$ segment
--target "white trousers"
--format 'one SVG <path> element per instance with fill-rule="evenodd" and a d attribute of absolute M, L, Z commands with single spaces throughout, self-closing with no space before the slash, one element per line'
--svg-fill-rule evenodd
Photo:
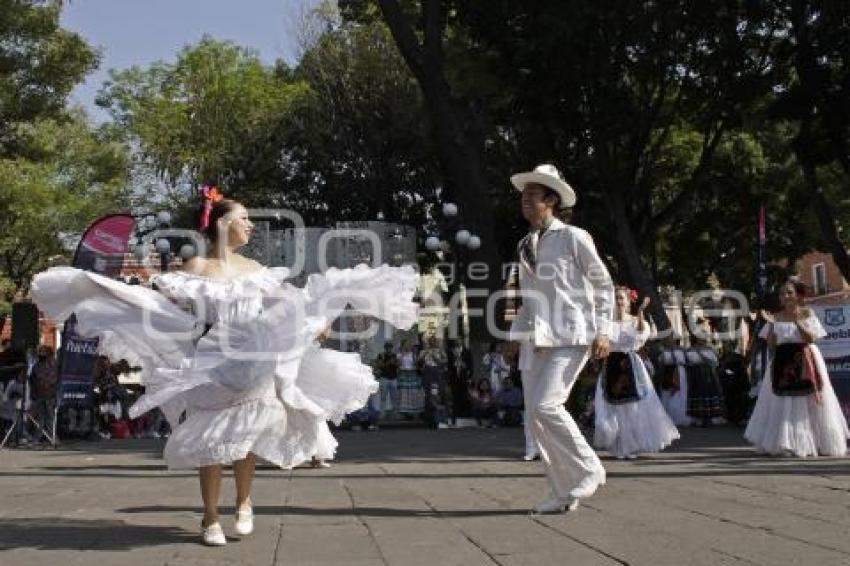
<path fill-rule="evenodd" d="M 540 452 L 533 434 L 533 430 L 531 420 L 532 406 L 531 396 L 527 388 L 524 385 L 523 390 L 524 403 L 523 420 L 523 425 L 525 440 L 525 456 L 535 456 Z M 523 378 L 523 382 L 525 382 L 525 378 Z"/>
<path fill-rule="evenodd" d="M 529 416 L 534 438 L 537 442 L 548 480 L 555 495 L 564 498 L 579 498 L 592 496 L 598 486 L 605 483 L 605 471 L 597 455 L 587 442 L 577 425 L 564 406 L 571 390 L 581 370 L 589 358 L 589 346 L 571 346 L 567 347 L 534 349 L 528 368 L 521 373 L 527 402 L 526 411 Z"/>

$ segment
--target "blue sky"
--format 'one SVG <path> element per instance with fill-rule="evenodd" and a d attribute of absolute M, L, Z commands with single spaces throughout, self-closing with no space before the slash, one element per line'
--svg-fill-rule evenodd
<path fill-rule="evenodd" d="M 92 45 L 102 50 L 101 67 L 72 93 L 72 102 L 82 104 L 96 121 L 104 120 L 107 116 L 93 105 L 96 93 L 107 78 L 109 69 L 121 69 L 136 65 L 144 66 L 158 60 L 174 60 L 176 53 L 186 45 L 197 43 L 205 34 L 220 39 L 232 40 L 238 44 L 258 50 L 262 59 L 269 63 L 281 58 L 292 62 L 297 52 L 297 43 L 294 39 L 296 23 L 305 6 L 314 4 L 316 0 L 73 0 L 64 7 L 62 25 L 79 33 Z"/>

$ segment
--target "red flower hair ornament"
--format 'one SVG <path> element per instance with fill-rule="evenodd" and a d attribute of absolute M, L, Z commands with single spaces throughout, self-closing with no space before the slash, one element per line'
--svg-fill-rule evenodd
<path fill-rule="evenodd" d="M 203 200 L 203 211 L 201 217 L 199 230 L 203 232 L 208 229 L 211 212 L 214 204 L 224 199 L 223 195 L 216 186 L 206 185 L 201 187 L 200 192 L 201 197 Z"/>

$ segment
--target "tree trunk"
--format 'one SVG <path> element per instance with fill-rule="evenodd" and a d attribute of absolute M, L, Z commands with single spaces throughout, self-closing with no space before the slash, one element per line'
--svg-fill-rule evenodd
<path fill-rule="evenodd" d="M 603 194 L 608 205 L 609 219 L 613 229 L 613 238 L 615 242 L 615 253 L 621 270 L 620 277 L 644 296 L 650 297 L 649 314 L 659 333 L 663 333 L 669 330 L 671 326 L 653 275 L 643 263 L 635 231 L 628 213 L 624 192 L 620 187 L 629 185 L 618 178 L 617 169 L 614 165 L 616 161 L 608 145 L 601 138 L 593 137 L 593 144 L 596 155 L 595 164 L 597 168 Z M 602 127 L 596 126 L 593 131 L 601 131 Z"/>
<path fill-rule="evenodd" d="M 644 296 L 649 296 L 651 300 L 648 311 L 658 331 L 663 332 L 668 330 L 671 326 L 665 310 L 664 305 L 652 275 L 646 268 L 641 260 L 640 250 L 630 225 L 624 202 L 620 195 L 616 195 L 606 188 L 605 193 L 611 208 L 611 220 L 614 225 L 614 231 L 618 252 L 618 262 L 624 271 L 625 279 Z"/>
<path fill-rule="evenodd" d="M 793 31 L 797 46 L 795 65 L 802 93 L 802 102 L 805 106 L 800 121 L 800 131 L 794 142 L 793 149 L 813 197 L 812 201 L 821 232 L 830 253 L 845 280 L 850 282 L 850 259 L 845 246 L 839 236 L 835 219 L 832 209 L 820 185 L 817 174 L 818 157 L 815 153 L 814 133 L 815 113 L 818 98 L 822 85 L 818 78 L 819 70 L 811 35 L 810 23 L 811 7 L 807 1 L 801 0 L 794 4 Z"/>
<path fill-rule="evenodd" d="M 480 249 L 466 254 L 470 261 L 484 262 L 488 267 L 486 276 L 474 281 L 461 275 L 460 281 L 465 283 L 470 292 L 469 307 L 472 314 L 480 309 L 482 314 L 470 317 L 471 334 L 478 339 L 485 339 L 489 334 L 485 315 L 488 298 L 491 293 L 504 287 L 501 275 L 501 259 L 497 250 L 493 224 L 494 210 L 489 196 L 485 172 L 483 136 L 475 112 L 453 96 L 445 76 L 442 61 L 442 18 L 440 0 L 422 0 L 422 17 L 424 24 L 424 41 L 420 45 L 411 25 L 396 0 L 378 0 L 384 18 L 404 58 L 418 82 L 427 107 L 444 179 L 444 200 L 454 198 L 458 202 L 460 222 L 464 227 L 480 237 L 482 244 Z M 454 238 L 452 233 L 445 237 Z"/>

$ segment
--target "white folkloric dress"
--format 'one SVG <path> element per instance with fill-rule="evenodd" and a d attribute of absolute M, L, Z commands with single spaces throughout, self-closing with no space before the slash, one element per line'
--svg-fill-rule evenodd
<path fill-rule="evenodd" d="M 174 428 L 163 453 L 169 466 L 176 469 L 230 463 L 252 453 L 283 468 L 293 467 L 315 456 L 330 457 L 337 446 L 325 423 L 342 419 L 344 415 L 363 406 L 378 386 L 370 370 L 355 353 L 343 353 L 318 347 L 314 340 L 348 306 L 401 328 L 409 328 L 416 320 L 416 305 L 412 301 L 418 277 L 413 267 L 382 267 L 371 269 L 362 265 L 352 269 L 331 269 L 321 275 L 311 275 L 303 289 L 286 283 L 290 271 L 285 268 L 268 268 L 230 280 L 217 280 L 178 271 L 157 276 L 153 281 L 160 292 L 138 286 L 131 286 L 89 272 L 67 267 L 53 268 L 34 277 L 32 293 L 39 307 L 55 320 L 62 320 L 75 313 L 80 334 L 99 337 L 101 350 L 112 359 L 125 359 L 141 367 L 145 393 L 129 411 L 133 418 L 159 405 Z"/>
<path fill-rule="evenodd" d="M 660 398 L 662 405 L 673 422 L 677 427 L 690 426 L 692 419 L 687 413 L 688 397 L 688 382 L 686 370 L 688 359 L 686 350 L 679 347 L 663 350 L 660 357 L 661 373 L 661 387 Z"/>
<path fill-rule="evenodd" d="M 636 352 L 646 341 L 649 331 L 638 332 L 635 319 L 627 321 L 613 321 L 611 332 L 611 351 L 625 354 L 630 362 L 631 371 L 629 385 L 617 394 L 606 389 L 605 383 L 609 372 L 609 364 L 605 364 L 597 382 L 594 407 L 595 413 L 594 445 L 598 448 L 607 450 L 616 457 L 624 457 L 644 453 L 658 452 L 679 438 L 678 430 L 667 414 L 659 399 L 643 362 Z"/>
<path fill-rule="evenodd" d="M 777 395 L 774 391 L 773 369 L 775 353 L 769 355 L 764 379 L 760 385 L 757 402 L 745 432 L 745 438 L 754 445 L 759 452 L 774 454 L 789 452 L 799 457 L 824 455 L 833 456 L 845 456 L 848 451 L 847 442 L 850 437 L 850 430 L 832 386 L 822 355 L 816 345 L 810 343 L 811 354 L 822 385 L 819 403 L 814 394 L 798 396 Z M 775 333 L 777 345 L 804 343 L 796 323 L 778 321 L 763 328 L 760 337 L 767 339 L 771 332 Z M 827 334 L 814 314 L 800 321 L 806 332 L 817 340 Z"/>

